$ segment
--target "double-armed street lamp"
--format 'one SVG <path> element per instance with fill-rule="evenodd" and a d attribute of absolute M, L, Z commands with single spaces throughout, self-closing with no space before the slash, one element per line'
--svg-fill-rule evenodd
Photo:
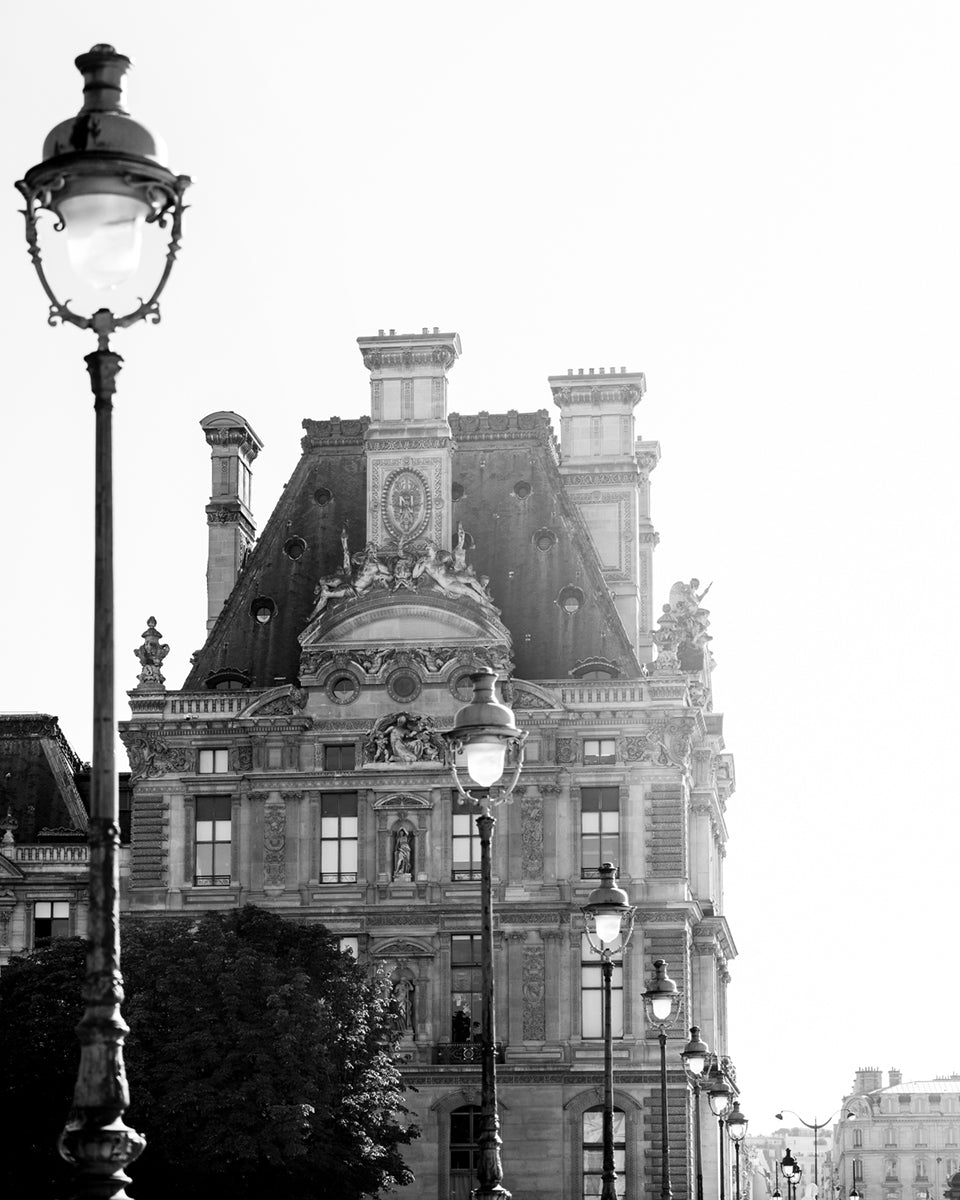
<path fill-rule="evenodd" d="M 582 910 L 586 919 L 587 938 L 592 951 L 600 956 L 603 998 L 604 1086 L 602 1125 L 602 1183 L 600 1200 L 617 1200 L 613 1123 L 612 997 L 613 957 L 615 943 L 619 943 L 617 948 L 621 954 L 631 939 L 634 925 L 635 906 L 631 906 L 626 891 L 617 885 L 615 866 L 604 862 L 600 868 L 600 884 L 590 894 Z"/>
<path fill-rule="evenodd" d="M 97 335 L 97 349 L 85 357 L 95 401 L 95 508 L 92 768 L 88 830 L 90 876 L 84 1014 L 77 1029 L 82 1052 L 71 1112 L 59 1142 L 60 1152 L 76 1169 L 76 1197 L 123 1199 L 129 1178 L 123 1169 L 143 1151 L 145 1139 L 122 1121 L 130 1100 L 121 1047 L 128 1029 L 120 1013 L 123 994 L 120 970 L 118 793 L 115 765 L 113 593 L 112 400 L 122 359 L 109 348 L 111 335 L 144 319 L 160 321 L 159 298 L 167 282 L 180 246 L 183 195 L 191 180 L 167 169 L 160 141 L 123 109 L 123 77 L 131 63 L 111 46 L 100 43 L 74 61 L 84 80 L 84 103 L 78 115 L 57 125 L 44 140 L 43 159 L 15 185 L 24 197 L 27 249 L 49 303 L 48 324 L 70 324 Z M 44 265 L 39 226 L 45 213 L 54 217 L 53 232 L 64 234 L 70 270 L 84 286 L 104 295 L 121 283 L 135 282 L 148 298 L 120 315 L 105 306 L 86 314 L 71 309 L 71 301 L 58 298 Z M 153 281 L 140 278 L 144 228 L 169 228 L 165 257 Z"/>
<path fill-rule="evenodd" d="M 693 1094 L 696 1165 L 696 1200 L 703 1200 L 704 1195 L 703 1188 L 702 1152 L 700 1116 L 700 1100 L 701 1086 L 706 1076 L 709 1053 L 709 1047 L 700 1037 L 700 1027 L 691 1025 L 690 1032 L 691 1037 L 681 1053 L 681 1057 Z"/>
<path fill-rule="evenodd" d="M 490 808 L 510 801 L 521 771 L 526 732 L 517 728 L 512 710 L 495 699 L 496 672 L 486 668 L 471 675 L 474 691 L 472 701 L 457 711 L 453 727 L 444 735 L 450 748 L 454 780 L 460 802 L 476 803 L 476 799 L 460 780 L 456 759 L 462 750 L 469 785 L 486 790 L 479 800 L 481 811 L 477 817 L 481 854 L 481 1127 L 478 1142 L 478 1187 L 472 1194 L 476 1200 L 510 1200 L 510 1193 L 502 1185 L 503 1176 L 496 1071 L 496 1031 L 494 990 L 491 840 L 496 822 Z M 489 792 L 504 775 L 507 748 L 512 748 L 514 761 L 508 784 L 493 796 Z"/>
<path fill-rule="evenodd" d="M 735 1200 L 741 1200 L 740 1154 L 741 1150 L 741 1144 L 747 1132 L 748 1118 L 740 1111 L 739 1101 L 734 1101 L 731 1110 L 727 1116 L 725 1121 L 728 1134 L 733 1142 L 735 1150 L 735 1179 L 736 1183 Z"/>
<path fill-rule="evenodd" d="M 813 1130 L 814 1136 L 814 1179 L 815 1195 L 819 1198 L 818 1157 L 818 1140 L 820 1131 L 826 1128 L 841 1110 L 837 1110 L 823 1122 L 818 1122 L 815 1116 L 814 1123 L 806 1122 L 795 1110 L 785 1109 L 775 1114 L 775 1120 L 784 1121 L 784 1113 L 790 1113 L 806 1127 Z"/>
<path fill-rule="evenodd" d="M 660 1049 L 661 1133 L 661 1152 L 662 1160 L 660 1200 L 672 1200 L 672 1194 L 669 1159 L 666 1056 L 666 1029 L 673 1024 L 679 1014 L 682 993 L 675 982 L 667 976 L 667 964 L 662 958 L 654 961 L 655 977 L 643 995 L 649 1021 L 657 1026 Z"/>

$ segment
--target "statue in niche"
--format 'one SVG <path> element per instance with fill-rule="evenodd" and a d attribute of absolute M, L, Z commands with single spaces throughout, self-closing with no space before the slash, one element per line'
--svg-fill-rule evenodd
<path fill-rule="evenodd" d="M 412 841 L 410 833 L 406 829 L 401 827 L 396 833 L 394 841 L 393 870 L 393 879 L 410 881 L 412 877 Z"/>
<path fill-rule="evenodd" d="M 133 651 L 141 664 L 141 671 L 138 677 L 138 689 L 161 690 L 165 681 L 160 669 L 162 662 L 169 652 L 169 646 L 160 642 L 161 635 L 157 629 L 155 617 L 150 616 L 147 621 L 147 629 L 140 635 L 143 639 L 142 645 Z"/>
<path fill-rule="evenodd" d="M 392 982 L 391 991 L 391 997 L 395 1004 L 395 1013 L 396 1027 L 401 1034 L 409 1032 L 415 1035 L 415 984 L 413 980 L 404 975 L 400 975 Z"/>

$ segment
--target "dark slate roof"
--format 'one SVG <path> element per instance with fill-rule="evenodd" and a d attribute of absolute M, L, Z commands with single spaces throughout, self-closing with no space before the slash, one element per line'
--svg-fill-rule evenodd
<path fill-rule="evenodd" d="M 61 731 L 56 717 L 46 714 L 14 713 L 0 715 L 0 817 L 4 817 L 9 809 L 18 824 L 13 833 L 16 843 L 33 843 L 40 837 L 82 836 L 86 826 L 86 805 L 77 785 L 84 767 Z"/>
<path fill-rule="evenodd" d="M 604 580 L 588 533 L 580 515 L 561 487 L 558 450 L 547 412 L 449 416 L 454 441 L 452 514 L 454 531 L 459 520 L 474 543 L 466 558 L 479 575 L 489 575 L 491 595 L 512 635 L 517 676 L 528 679 L 564 677 L 579 660 L 596 656 L 619 662 L 625 675 L 639 675 L 639 665 Z M 200 688 L 211 675 L 231 668 L 246 673 L 253 688 L 295 681 L 299 668 L 299 637 L 313 606 L 315 581 L 338 568 L 341 560 L 340 529 L 346 527 L 351 551 L 360 550 L 366 541 L 366 463 L 363 437 L 370 419 L 304 421 L 303 455 L 183 686 Z M 565 586 L 579 587 L 585 595 L 585 605 L 572 617 L 554 601 Z M 277 614 L 263 626 L 251 616 L 255 600 L 266 597 L 274 601 Z M 306 541 L 306 551 L 296 560 L 285 554 L 284 545 L 296 536 Z M 549 550 L 537 549 L 537 533 L 552 531 L 557 541 Z"/>

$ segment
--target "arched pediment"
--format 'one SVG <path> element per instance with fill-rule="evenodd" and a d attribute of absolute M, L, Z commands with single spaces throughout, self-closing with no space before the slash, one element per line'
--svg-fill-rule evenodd
<path fill-rule="evenodd" d="M 305 649 L 323 644 L 373 643 L 379 645 L 425 642 L 432 644 L 455 644 L 474 645 L 479 641 L 510 642 L 509 633 L 492 611 L 476 605 L 438 595 L 377 592 L 330 611 L 326 611 L 309 624 L 300 636 L 301 646 Z"/>
<path fill-rule="evenodd" d="M 383 958 L 404 959 L 412 957 L 435 957 L 435 950 L 425 943 L 408 939 L 392 939 L 372 948 L 370 952 L 373 958 Z"/>
<path fill-rule="evenodd" d="M 405 793 L 392 793 L 375 801 L 373 806 L 375 810 L 391 810 L 432 809 L 433 805 L 431 801 L 422 796 L 403 792 Z"/>
<path fill-rule="evenodd" d="M 515 709 L 543 709 L 560 710 L 565 707 L 559 698 L 543 687 L 525 680 L 513 679 L 512 684 L 512 693 L 511 706 Z"/>
<path fill-rule="evenodd" d="M 255 717 L 301 715 L 307 701 L 307 691 L 290 684 L 285 684 L 268 690 L 259 696 L 246 708 L 237 715 L 237 719 Z"/>

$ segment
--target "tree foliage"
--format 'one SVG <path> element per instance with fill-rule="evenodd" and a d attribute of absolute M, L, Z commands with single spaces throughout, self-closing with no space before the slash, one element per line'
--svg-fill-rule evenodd
<path fill-rule="evenodd" d="M 391 1002 L 322 926 L 299 924 L 250 906 L 236 911 L 191 919 L 131 920 L 123 925 L 124 1014 L 132 1029 L 124 1048 L 132 1098 L 126 1121 L 147 1138 L 147 1151 L 130 1169 L 136 1200 L 228 1194 L 235 1200 L 271 1193 L 292 1200 L 333 1196 L 353 1200 L 411 1180 L 400 1151 L 418 1131 L 406 1122 L 400 1075 L 394 1059 L 396 1036 Z M 11 1153 L 4 1156 L 0 1177 L 19 1186 L 32 1179 L 38 1197 L 61 1193 L 67 1172 L 57 1161 L 55 1142 L 69 1108 L 78 1057 L 74 1028 L 81 1014 L 82 942 L 61 940 L 10 964 L 0 977 L 0 1092 Z"/>

